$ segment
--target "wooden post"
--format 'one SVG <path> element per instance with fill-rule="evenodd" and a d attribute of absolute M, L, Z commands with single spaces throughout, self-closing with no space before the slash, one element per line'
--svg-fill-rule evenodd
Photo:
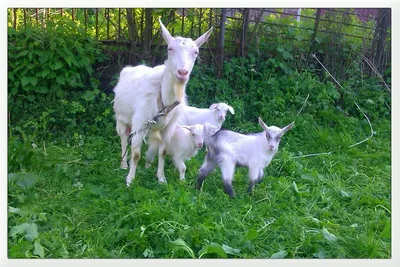
<path fill-rule="evenodd" d="M 35 13 L 36 24 L 38 24 L 38 8 L 36 8 Z"/>
<path fill-rule="evenodd" d="M 60 14 L 62 18 L 63 15 L 63 8 L 60 8 Z"/>
<path fill-rule="evenodd" d="M 318 28 L 319 23 L 321 14 L 321 9 L 317 9 L 316 17 L 315 21 L 314 28 L 311 40 L 310 51 L 312 54 L 313 50 L 313 45 L 317 34 Z"/>
<path fill-rule="evenodd" d="M 72 8 L 72 19 L 74 22 L 75 18 L 75 10 L 76 9 Z"/>
<path fill-rule="evenodd" d="M 224 40 L 225 32 L 226 12 L 226 8 L 222 8 L 221 11 L 220 26 L 220 30 L 218 46 L 218 50 L 217 61 L 216 60 L 217 66 L 216 65 L 217 74 L 217 78 L 222 78 L 223 76 L 223 72 L 224 52 Z"/>

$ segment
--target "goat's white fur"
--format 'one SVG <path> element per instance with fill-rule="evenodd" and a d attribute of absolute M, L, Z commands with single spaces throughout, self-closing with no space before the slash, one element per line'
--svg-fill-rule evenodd
<path fill-rule="evenodd" d="M 204 162 L 199 171 L 199 175 L 196 188 L 200 189 L 206 176 L 218 166 L 221 170 L 222 177 L 224 184 L 225 190 L 231 197 L 235 196 L 232 186 L 232 182 L 236 165 L 248 167 L 249 171 L 249 186 L 248 191 L 252 190 L 256 182 L 261 180 L 264 174 L 264 168 L 267 167 L 278 150 L 280 140 L 283 134 L 293 127 L 294 122 L 281 129 L 275 126 L 268 127 L 259 117 L 259 123 L 264 131 L 260 133 L 246 135 L 235 132 L 224 130 L 217 132 L 214 136 L 210 137 L 206 145 L 208 152 Z"/>
<path fill-rule="evenodd" d="M 203 124 L 208 123 L 220 129 L 222 125 L 225 120 L 226 115 L 228 111 L 234 115 L 234 109 L 229 105 L 225 103 L 214 103 L 208 108 L 200 108 L 189 106 L 182 106 L 182 113 L 179 119 L 178 123 L 182 125 L 186 125 Z M 156 154 L 159 147 L 159 142 L 158 144 L 155 139 L 154 142 L 150 142 L 149 147 L 146 153 L 146 168 L 148 168 L 154 160 Z M 156 139 L 157 137 L 152 138 Z"/>
<path fill-rule="evenodd" d="M 232 114 L 234 114 L 234 109 L 226 103 L 214 103 L 208 109 L 204 108 L 198 108 L 190 106 L 185 106 L 184 110 L 184 114 L 181 118 L 182 123 L 189 125 L 198 124 L 203 124 L 207 122 L 221 129 L 222 124 L 225 120 L 225 117 L 228 111 Z"/>
<path fill-rule="evenodd" d="M 182 107 L 186 105 L 185 94 L 185 88 L 187 83 L 200 47 L 209 37 L 212 31 L 212 28 L 194 41 L 190 38 L 172 37 L 160 20 L 162 35 L 168 45 L 168 58 L 165 64 L 152 68 L 142 65 L 135 67 L 126 67 L 121 71 L 119 81 L 115 88 L 114 108 L 116 120 L 116 124 L 117 131 L 121 138 L 121 168 L 127 168 L 126 152 L 129 133 L 135 133 L 132 138 L 131 142 L 132 154 L 130 162 L 130 169 L 126 179 L 126 184 L 129 186 L 131 182 L 135 177 L 136 169 L 140 156 L 140 152 L 145 132 L 137 131 L 145 125 L 146 121 L 151 120 L 159 111 L 157 100 L 161 91 L 162 104 L 165 106 L 171 105 L 176 100 L 181 102 L 170 113 L 163 117 L 160 117 L 158 123 L 150 128 L 150 132 L 160 131 L 163 138 L 168 141 L 172 138 L 177 120 L 181 113 Z"/>
<path fill-rule="evenodd" d="M 185 178 L 186 164 L 185 166 L 184 161 L 188 160 L 197 154 L 198 149 L 202 148 L 204 142 L 211 136 L 216 133 L 220 129 L 208 123 L 204 124 L 196 124 L 189 126 L 182 126 L 178 125 L 176 126 L 174 134 L 169 143 L 165 144 L 165 152 L 167 153 L 160 155 L 157 174 L 158 180 L 161 182 L 166 182 L 165 178 L 164 171 L 165 154 L 167 155 L 171 156 L 175 166 L 178 170 L 180 174 L 180 179 L 182 182 Z"/>

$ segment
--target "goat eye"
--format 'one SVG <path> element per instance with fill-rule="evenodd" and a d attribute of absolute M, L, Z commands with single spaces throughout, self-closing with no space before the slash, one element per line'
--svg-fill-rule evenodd
<path fill-rule="evenodd" d="M 172 47 L 168 47 L 168 51 L 173 51 L 173 48 Z"/>
<path fill-rule="evenodd" d="M 196 135 L 192 133 L 192 136 L 194 136 Z"/>
<path fill-rule="evenodd" d="M 194 54 L 195 55 L 197 56 L 199 53 L 198 51 L 195 51 Z"/>

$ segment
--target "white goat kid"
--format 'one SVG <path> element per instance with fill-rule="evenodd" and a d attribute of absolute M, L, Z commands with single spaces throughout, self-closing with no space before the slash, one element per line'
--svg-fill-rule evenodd
<path fill-rule="evenodd" d="M 200 46 L 207 41 L 212 31 L 212 28 L 204 34 L 194 41 L 190 38 L 172 37 L 160 20 L 162 35 L 168 46 L 168 58 L 164 67 L 163 65 L 152 68 L 144 66 L 137 66 L 135 70 L 130 69 L 126 69 L 121 72 L 120 79 L 117 85 L 114 89 L 115 95 L 114 104 L 114 108 L 117 125 L 117 131 L 121 138 L 122 155 L 124 155 L 126 150 L 128 133 L 132 133 L 131 147 L 132 153 L 130 164 L 130 170 L 126 178 L 126 184 L 129 186 L 135 177 L 137 165 L 140 158 L 140 152 L 142 144 L 146 131 L 140 131 L 147 121 L 152 120 L 155 115 L 164 107 L 171 106 L 176 100 L 181 103 L 166 115 L 160 118 L 156 124 L 149 128 L 150 131 L 161 131 L 162 136 L 168 141 L 171 139 L 175 128 L 177 118 L 180 116 L 182 107 L 185 105 L 185 88 L 196 59 L 198 55 Z M 126 157 L 122 156 L 121 167 L 126 168 Z"/>
<path fill-rule="evenodd" d="M 278 150 L 278 148 L 281 138 L 287 131 L 293 127 L 294 122 L 281 129 L 275 126 L 268 127 L 259 117 L 259 124 L 264 130 L 264 132 L 245 135 L 227 130 L 220 130 L 215 135 L 211 136 L 206 144 L 208 151 L 204 162 L 200 169 L 198 178 L 196 188 L 200 189 L 207 175 L 216 168 L 217 164 L 220 167 L 225 191 L 230 197 L 236 197 L 232 186 L 232 182 L 236 166 L 248 167 L 249 171 L 249 183 L 248 192 L 252 191 L 256 182 L 261 181 L 263 177 L 264 173 L 263 169 L 269 165 L 272 159 Z"/>
<path fill-rule="evenodd" d="M 203 124 L 208 123 L 215 126 L 219 129 L 222 125 L 225 120 L 226 115 L 228 111 L 232 114 L 234 114 L 234 109 L 226 103 L 214 103 L 208 108 L 198 108 L 190 106 L 184 106 L 182 110 L 182 114 L 180 118 L 178 123 L 182 125 L 186 125 Z M 150 167 L 151 163 L 153 162 L 159 148 L 160 143 L 154 142 L 150 142 L 149 147 L 146 153 L 146 168 Z"/>
<path fill-rule="evenodd" d="M 220 129 L 208 123 L 204 124 L 196 124 L 189 126 L 184 126 L 176 125 L 175 132 L 171 140 L 166 147 L 166 154 L 172 157 L 175 166 L 178 170 L 180 174 L 180 180 L 184 182 L 185 176 L 186 166 L 184 163 L 184 161 L 188 160 L 196 155 L 198 150 L 202 148 L 204 143 L 208 138 L 216 133 Z M 159 160 L 157 175 L 159 181 L 165 180 L 164 170 L 165 156 L 164 154 Z"/>
<path fill-rule="evenodd" d="M 226 115 L 228 111 L 232 114 L 234 114 L 234 109 L 229 105 L 225 103 L 214 103 L 208 109 L 204 108 L 198 108 L 190 106 L 186 106 L 185 108 L 184 116 L 182 116 L 182 120 L 189 125 L 192 125 L 198 123 L 203 124 L 207 122 L 221 129 L 222 124 L 225 120 Z"/>

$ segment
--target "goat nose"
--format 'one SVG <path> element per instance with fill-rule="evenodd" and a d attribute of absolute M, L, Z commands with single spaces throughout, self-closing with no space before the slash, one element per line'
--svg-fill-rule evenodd
<path fill-rule="evenodd" d="M 188 74 L 188 70 L 184 69 L 179 69 L 178 72 L 178 74 L 183 75 L 181 76 L 186 76 Z"/>
<path fill-rule="evenodd" d="M 202 143 L 199 143 L 197 144 L 200 149 L 202 147 Z"/>
<path fill-rule="evenodd" d="M 272 150 L 274 149 L 274 145 L 270 145 L 269 147 L 271 151 Z"/>

